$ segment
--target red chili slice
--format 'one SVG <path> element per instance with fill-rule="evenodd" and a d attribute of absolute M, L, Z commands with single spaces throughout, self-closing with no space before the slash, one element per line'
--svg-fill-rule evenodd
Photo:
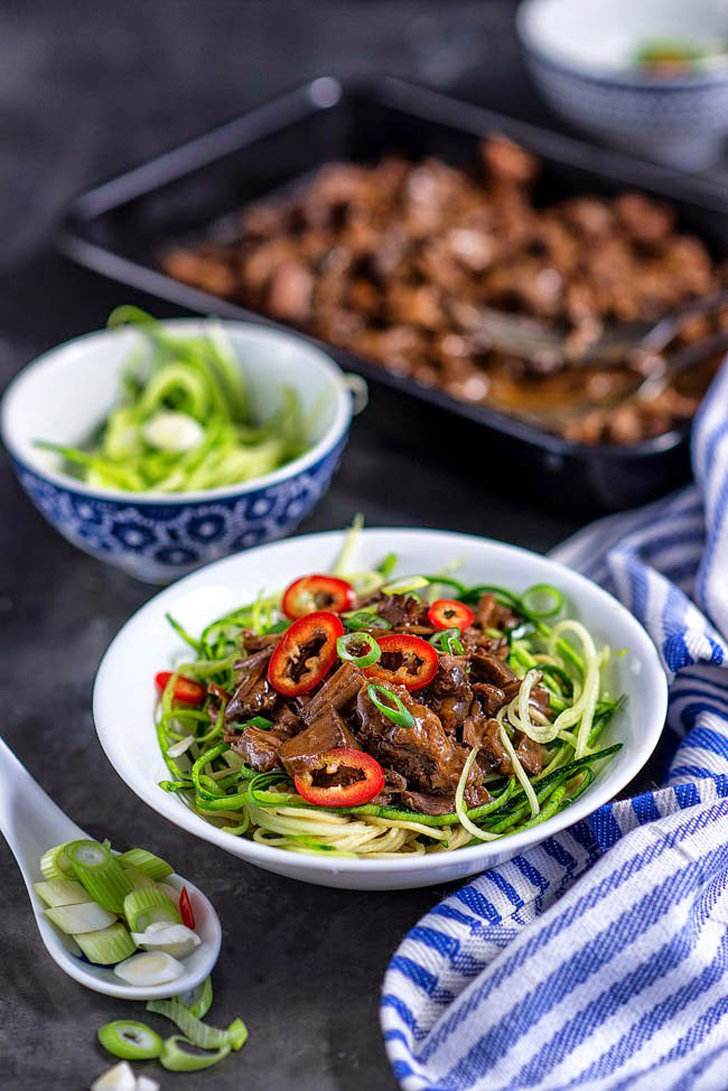
<path fill-rule="evenodd" d="M 336 640 L 345 633 L 343 625 L 337 614 L 325 611 L 316 611 L 298 619 L 286 630 L 271 657 L 268 669 L 268 680 L 277 691 L 287 696 L 294 696 L 302 694 L 313 688 L 327 673 L 337 658 Z"/>
<path fill-rule="evenodd" d="M 345 580 L 331 576 L 319 574 L 313 574 L 296 579 L 284 592 L 282 600 L 282 609 L 286 616 L 295 620 L 311 612 L 324 610 L 339 614 L 351 608 L 355 600 L 355 589 Z"/>
<path fill-rule="evenodd" d="M 438 653 L 431 644 L 419 637 L 413 635 L 393 633 L 376 638 L 382 653 L 378 662 L 363 672 L 367 675 L 387 682 L 405 686 L 409 690 L 414 690 L 424 687 L 434 678 L 438 668 Z"/>
<path fill-rule="evenodd" d="M 179 909 L 183 924 L 194 931 L 195 928 L 195 920 L 187 888 L 183 886 L 179 899 Z"/>
<path fill-rule="evenodd" d="M 308 802 L 322 807 L 348 807 L 366 803 L 380 793 L 386 781 L 381 765 L 371 755 L 353 748 L 341 747 L 320 754 L 315 764 L 294 777 L 295 788 L 299 795 Z"/>
<path fill-rule="evenodd" d="M 207 692 L 205 686 L 195 680 L 182 676 L 178 676 L 174 689 L 174 700 L 187 704 L 199 706 L 204 702 Z M 162 695 L 173 673 L 167 671 L 158 673 L 155 677 L 155 684 L 160 694 Z"/>
<path fill-rule="evenodd" d="M 473 610 L 468 606 L 456 600 L 450 599 L 441 599 L 433 602 L 428 611 L 428 617 L 432 624 L 441 629 L 454 628 L 463 630 L 474 624 L 475 616 Z"/>

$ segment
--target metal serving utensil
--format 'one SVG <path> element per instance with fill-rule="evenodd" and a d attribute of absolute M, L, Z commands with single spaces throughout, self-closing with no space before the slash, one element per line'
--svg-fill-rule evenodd
<path fill-rule="evenodd" d="M 600 335 L 582 346 L 574 344 L 573 335 L 537 318 L 519 316 L 489 308 L 477 308 L 478 330 L 493 348 L 510 353 L 537 364 L 560 364 L 564 366 L 633 365 L 642 357 L 660 355 L 691 318 L 708 316 L 728 305 L 728 288 L 704 298 L 692 301 L 655 321 L 636 320 L 606 327 Z M 723 333 L 713 338 L 708 338 L 675 354 L 670 364 L 670 374 L 684 370 L 725 344 Z"/>

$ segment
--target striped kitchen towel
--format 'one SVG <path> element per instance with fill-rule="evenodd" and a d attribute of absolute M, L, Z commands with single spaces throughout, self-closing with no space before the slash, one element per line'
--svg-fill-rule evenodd
<path fill-rule="evenodd" d="M 405 1091 L 507 1091 L 519 1089 L 605 1091 L 726 1091 L 728 1081 L 728 363 L 702 406 L 693 431 L 694 485 L 643 510 L 602 520 L 555 550 L 555 557 L 598 581 L 619 597 L 647 628 L 659 649 L 670 681 L 669 715 L 660 750 L 665 788 L 605 806 L 567 831 L 488 871 L 445 899 L 412 929 L 392 959 L 384 981 L 381 1016 L 385 1042 L 394 1071 Z"/>

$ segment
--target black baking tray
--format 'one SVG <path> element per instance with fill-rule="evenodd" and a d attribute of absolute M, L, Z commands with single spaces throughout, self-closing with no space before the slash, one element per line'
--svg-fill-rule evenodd
<path fill-rule="evenodd" d="M 390 77 L 346 82 L 324 75 L 176 149 L 80 196 L 64 221 L 57 241 L 62 251 L 80 263 L 111 278 L 195 311 L 280 326 L 277 322 L 172 279 L 161 271 L 158 257 L 168 245 L 205 236 L 212 225 L 223 236 L 240 207 L 295 185 L 331 159 L 374 163 L 385 153 L 398 152 L 414 159 L 435 155 L 455 165 L 473 164 L 478 139 L 490 133 L 503 133 L 535 153 L 543 163 L 536 199 L 545 203 L 579 193 L 609 194 L 630 187 L 670 201 L 676 209 L 680 226 L 700 236 L 718 259 L 728 257 L 728 209 L 711 186 L 662 176 L 649 163 L 588 145 Z M 587 446 L 575 444 L 496 411 L 458 401 L 446 393 L 394 375 L 373 362 L 328 344 L 322 346 L 346 368 L 460 418 L 475 422 L 485 466 L 496 456 L 515 489 L 539 481 L 530 491 L 573 510 L 588 512 L 623 509 L 659 496 L 684 481 L 689 473 L 689 426 L 631 446 Z"/>

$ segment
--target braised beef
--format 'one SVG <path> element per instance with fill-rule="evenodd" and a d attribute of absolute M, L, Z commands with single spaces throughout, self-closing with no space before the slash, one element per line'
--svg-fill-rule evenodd
<path fill-rule="evenodd" d="M 455 810 L 454 793 L 447 795 L 406 790 L 401 795 L 401 800 L 404 807 L 426 815 L 437 816 L 451 813 Z"/>
<path fill-rule="evenodd" d="M 294 776 L 316 765 L 322 754 L 331 749 L 343 747 L 356 747 L 356 742 L 353 736 L 333 707 L 329 705 L 311 725 L 295 736 L 284 743 L 280 748 L 278 754 L 281 763 L 290 776 Z"/>
<path fill-rule="evenodd" d="M 498 687 L 505 692 L 509 693 L 509 688 L 514 682 L 518 683 L 517 675 L 507 663 L 499 657 L 483 653 L 476 653 L 471 658 L 471 677 L 474 682 L 486 682 Z"/>
<path fill-rule="evenodd" d="M 385 786 L 373 802 L 435 816 L 454 812 L 456 789 L 471 747 L 479 750 L 464 790 L 465 806 L 478 807 L 491 798 L 483 780 L 486 772 L 509 777 L 514 771 L 495 716 L 518 692 L 521 682 L 506 661 L 509 650 L 507 640 L 488 637 L 483 629 L 507 628 L 520 621 L 513 612 L 499 605 L 492 595 L 484 595 L 477 605 L 475 623 L 461 634 L 465 652 L 457 655 L 438 651 L 438 670 L 431 683 L 417 692 L 387 684 L 414 718 L 413 726 L 398 726 L 369 699 L 367 673 L 343 660 L 315 689 L 294 698 L 284 698 L 271 689 L 266 678 L 272 647 L 265 646 L 234 663 L 236 686 L 227 706 L 226 728 L 258 714 L 269 715 L 274 722 L 271 730 L 249 727 L 223 737 L 249 766 L 261 772 L 281 768 L 291 777 L 317 767 L 324 752 L 340 747 L 360 748 L 378 759 L 384 770 Z M 400 632 L 417 633 L 428 607 L 412 595 L 387 595 L 376 591 L 366 602 Z M 541 772 L 544 762 L 542 747 L 518 731 L 512 742 L 522 766 L 532 776 Z M 550 693 L 539 682 L 531 691 L 531 705 L 550 715 Z M 362 774 L 345 771 L 330 781 L 338 784 Z M 228 696 L 220 687 L 212 693 L 211 707 Z M 329 773 L 316 773 L 318 787 L 327 787 Z"/>
<path fill-rule="evenodd" d="M 348 661 L 344 661 L 338 669 L 326 679 L 318 691 L 302 709 L 301 714 L 302 718 L 307 724 L 311 724 L 320 717 L 323 711 L 330 707 L 339 713 L 353 702 L 366 681 L 365 677 Z"/>
<path fill-rule="evenodd" d="M 493 717 L 508 700 L 504 691 L 498 687 L 490 683 L 483 683 L 475 682 L 472 687 L 474 694 L 478 697 L 481 708 L 487 717 Z"/>
<path fill-rule="evenodd" d="M 428 791 L 440 792 L 452 789 L 456 786 L 467 754 L 445 731 L 437 715 L 414 698 L 404 687 L 388 685 L 389 690 L 397 694 L 414 719 L 413 727 L 403 727 L 393 722 L 376 707 L 370 699 L 366 689 L 361 689 L 357 702 L 357 709 L 361 723 L 359 738 L 367 750 L 385 764 L 392 766 L 405 776 L 409 784 Z"/>
<path fill-rule="evenodd" d="M 241 756 L 248 766 L 260 772 L 272 770 L 278 765 L 278 754 L 283 741 L 282 736 L 274 731 L 253 727 L 249 727 L 239 734 L 229 734 L 224 736 L 225 740 L 233 751 Z"/>
<path fill-rule="evenodd" d="M 484 140 L 474 171 L 457 170 L 434 158 L 413 164 L 392 156 L 372 165 L 329 163 L 288 197 L 246 209 L 236 238 L 174 249 L 163 257 L 165 272 L 179 280 L 280 319 L 421 384 L 437 387 L 468 404 L 484 405 L 537 422 L 580 443 L 631 443 L 669 430 L 694 414 L 721 356 L 717 353 L 700 374 L 672 379 L 654 398 L 632 399 L 635 360 L 585 367 L 584 354 L 607 325 L 635 319 L 655 319 L 692 300 L 713 293 L 726 283 L 726 269 L 716 264 L 699 238 L 680 233 L 671 208 L 635 192 L 607 196 L 581 195 L 543 204 L 536 188 L 540 165 L 531 154 L 500 136 Z M 483 308 L 504 309 L 523 316 L 535 316 L 566 332 L 565 350 L 521 358 L 497 348 L 484 332 Z M 721 328 L 726 311 L 680 332 L 676 344 L 692 343 Z M 266 638 L 251 637 L 246 649 L 257 650 Z"/>
<path fill-rule="evenodd" d="M 393 630 L 412 631 L 414 627 L 419 632 L 435 632 L 435 627 L 429 621 L 427 614 L 428 607 L 413 596 L 405 594 L 394 594 L 384 596 L 378 604 L 377 613 L 390 623 Z"/>
<path fill-rule="evenodd" d="M 250 629 L 245 628 L 241 631 L 240 638 L 241 647 L 244 655 L 249 657 L 255 653 L 262 651 L 270 652 L 280 641 L 283 633 L 259 634 Z"/>
<path fill-rule="evenodd" d="M 518 742 L 516 748 L 516 754 L 522 765 L 528 774 L 535 777 L 541 773 L 543 766 L 543 754 L 541 745 L 531 739 L 526 735 L 519 732 L 517 735 Z"/>
<path fill-rule="evenodd" d="M 480 709 L 475 709 L 466 720 L 463 729 L 463 740 L 468 746 L 479 748 L 478 763 L 492 771 L 504 776 L 510 776 L 512 772 L 512 764 L 507 751 L 502 743 L 500 735 L 500 726 L 497 720 L 485 716 Z"/>
<path fill-rule="evenodd" d="M 448 734 L 453 734 L 462 723 L 470 707 L 473 695 L 467 672 L 468 661 L 466 657 L 447 654 L 443 654 L 439 656 L 437 673 L 431 684 L 417 692 L 418 698 L 438 715 L 443 727 Z"/>
<path fill-rule="evenodd" d="M 273 711 L 280 696 L 267 680 L 268 662 L 270 658 L 270 651 L 262 651 L 239 663 L 239 670 L 235 673 L 240 679 L 225 711 L 225 725 L 232 725 L 257 715 L 265 715 Z"/>

